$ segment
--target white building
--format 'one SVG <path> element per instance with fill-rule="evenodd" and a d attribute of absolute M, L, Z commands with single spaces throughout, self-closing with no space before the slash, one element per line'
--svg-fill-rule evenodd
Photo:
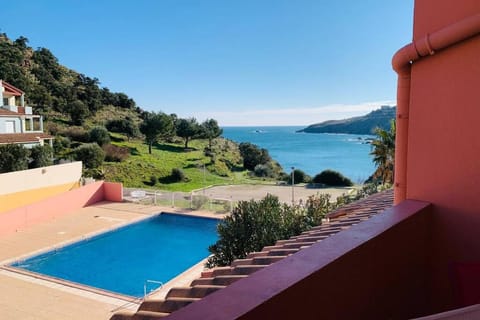
<path fill-rule="evenodd" d="M 42 117 L 38 115 L 34 115 L 31 107 L 25 106 L 24 92 L 10 84 L 0 79 L 0 144 L 22 144 L 26 147 L 31 147 L 37 145 L 42 145 L 46 142 L 52 145 L 53 137 L 47 134 L 43 133 L 43 121 Z"/>

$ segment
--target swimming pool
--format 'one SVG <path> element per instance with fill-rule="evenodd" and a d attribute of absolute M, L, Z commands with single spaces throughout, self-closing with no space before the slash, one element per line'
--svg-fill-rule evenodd
<path fill-rule="evenodd" d="M 216 226 L 219 220 L 215 219 L 163 213 L 142 221 L 54 250 L 11 264 L 11 266 L 62 279 L 130 296 L 141 297 L 144 293 L 144 285 L 147 280 L 159 281 L 165 283 L 203 259 L 209 255 L 208 246 L 217 241 Z"/>

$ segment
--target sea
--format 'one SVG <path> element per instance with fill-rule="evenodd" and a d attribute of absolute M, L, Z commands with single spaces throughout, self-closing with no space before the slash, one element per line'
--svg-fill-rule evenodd
<path fill-rule="evenodd" d="M 300 126 L 271 126 L 267 127 L 223 127 L 223 137 L 238 142 L 249 142 L 267 150 L 272 158 L 280 163 L 286 173 L 290 173 L 292 167 L 303 171 L 312 177 L 326 169 L 330 169 L 338 171 L 356 183 L 360 183 L 367 179 L 374 171 L 375 167 L 370 154 L 371 146 L 367 140 L 374 137 L 369 135 L 334 134 L 320 133 L 298 133 L 297 131 L 305 128 Z"/>

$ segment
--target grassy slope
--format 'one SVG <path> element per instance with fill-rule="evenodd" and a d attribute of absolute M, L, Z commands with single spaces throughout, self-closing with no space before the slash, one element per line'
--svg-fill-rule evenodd
<path fill-rule="evenodd" d="M 120 163 L 104 162 L 105 180 L 122 182 L 125 187 L 153 188 L 149 185 L 151 175 L 156 177 L 160 180 L 154 187 L 159 189 L 175 191 L 189 191 L 204 187 L 204 177 L 203 164 L 205 164 L 205 185 L 249 183 L 259 183 L 259 181 L 250 179 L 247 175 L 246 171 L 228 170 L 224 162 L 228 162 L 238 165 L 239 159 L 238 150 L 232 143 L 222 139 L 216 139 L 214 147 L 216 154 L 215 164 L 211 163 L 210 158 L 205 156 L 203 151 L 208 142 L 204 140 L 194 140 L 188 146 L 195 150 L 185 151 L 182 146 L 183 142 L 177 144 L 163 143 L 155 145 L 152 149 L 152 155 L 148 154 L 148 147 L 140 140 L 126 141 L 121 135 L 113 134 L 113 144 L 130 148 L 132 156 Z M 165 183 L 173 168 L 181 168 L 189 179 L 188 182 Z"/>

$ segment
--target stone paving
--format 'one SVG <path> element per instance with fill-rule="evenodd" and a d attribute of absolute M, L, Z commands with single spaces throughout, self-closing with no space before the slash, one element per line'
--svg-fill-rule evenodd
<path fill-rule="evenodd" d="M 109 319 L 111 315 L 122 307 L 135 310 L 139 305 L 129 303 L 125 300 L 88 291 L 51 281 L 17 273 L 1 267 L 15 260 L 58 247 L 148 217 L 153 214 L 161 212 L 178 212 L 175 209 L 126 203 L 111 203 L 103 202 L 65 215 L 48 222 L 37 224 L 10 234 L 0 235 L 0 320 L 7 319 L 92 319 Z M 201 264 L 189 270 L 186 274 L 174 279 L 182 283 L 193 277 L 197 277 L 203 268 Z M 209 212 L 192 212 L 192 214 L 203 216 L 214 216 Z M 164 290 L 154 294 L 162 297 L 162 291 L 167 290 L 174 282 L 166 283 Z"/>

